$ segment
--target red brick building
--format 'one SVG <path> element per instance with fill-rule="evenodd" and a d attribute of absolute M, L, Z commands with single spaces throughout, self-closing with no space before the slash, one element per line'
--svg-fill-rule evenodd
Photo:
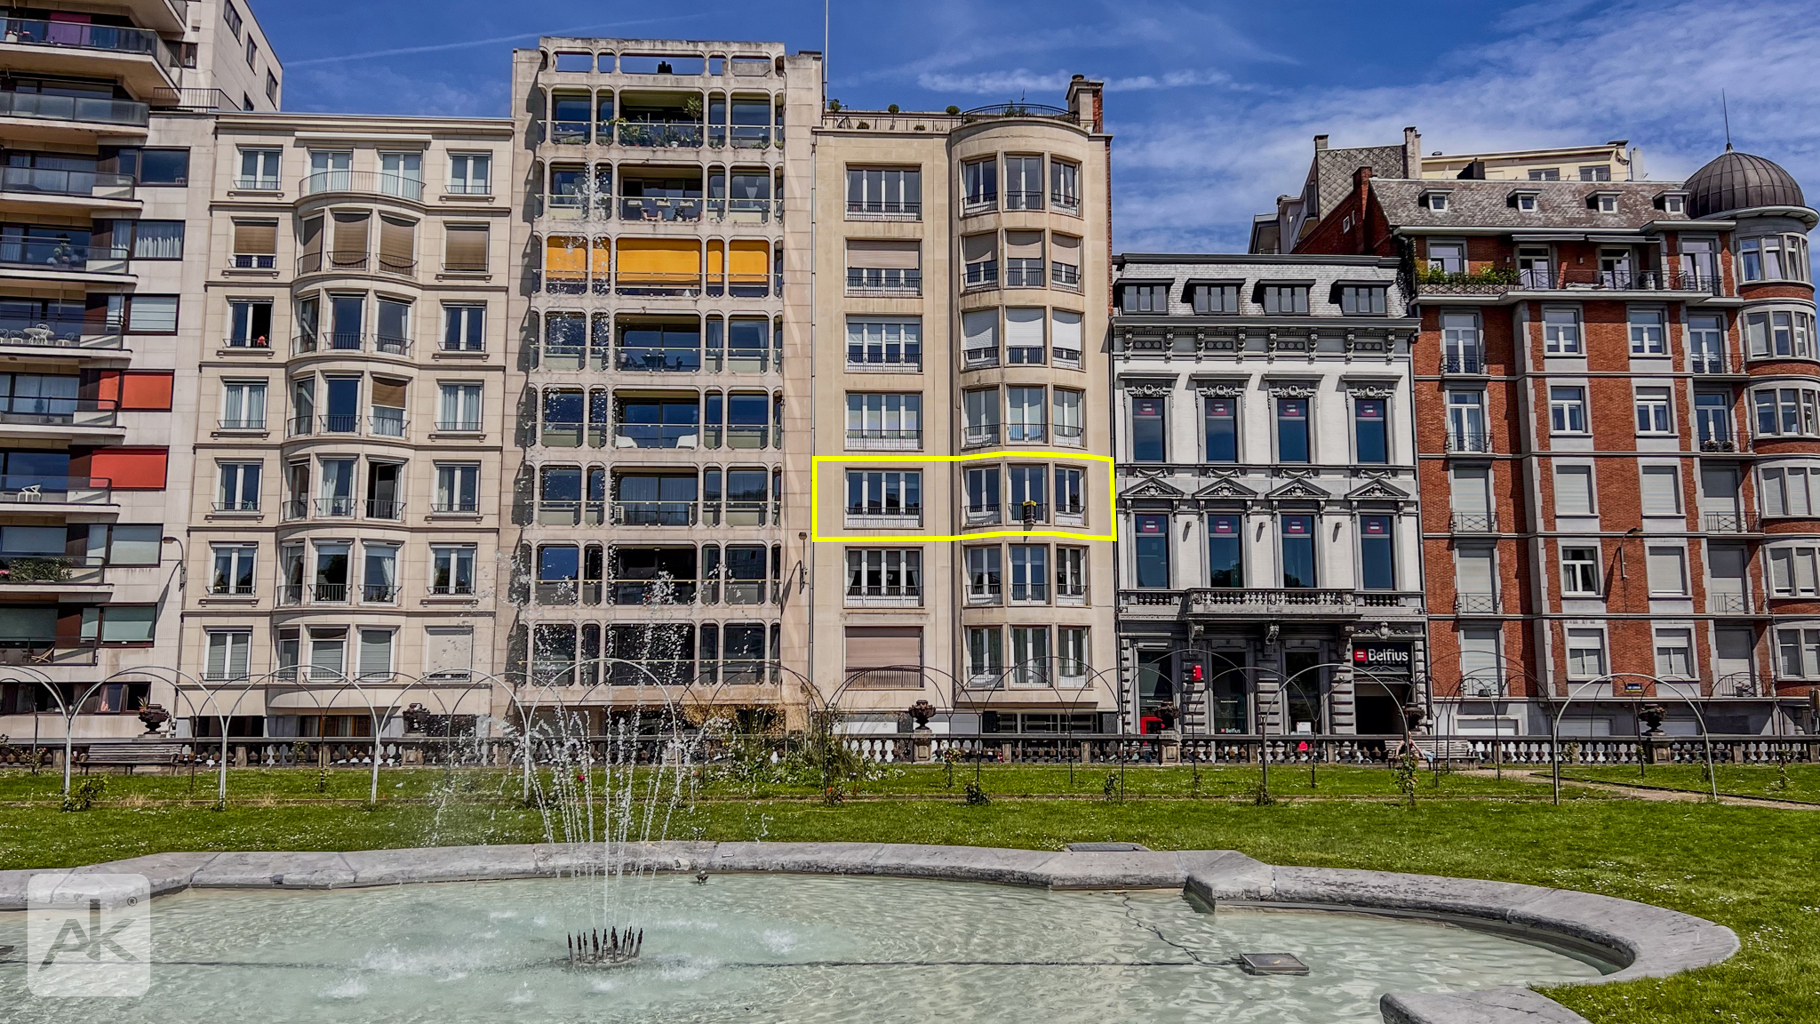
<path fill-rule="evenodd" d="M 1492 159 L 1451 158 L 1458 176 L 1434 177 L 1411 129 L 1403 146 L 1331 151 L 1317 139 L 1317 167 L 1303 196 L 1279 202 L 1296 210 L 1284 250 L 1402 257 L 1422 322 L 1413 362 L 1432 692 L 1446 732 L 1546 734 L 1558 714 L 1563 735 L 1632 735 L 1640 705 L 1662 703 L 1669 733 L 1716 733 L 1776 733 L 1806 726 L 1807 693 L 1820 682 L 1820 365 L 1806 234 L 1820 220 L 1795 181 L 1772 161 L 1728 150 L 1683 182 L 1613 179 L 1612 168 L 1639 174 L 1636 152 L 1610 143 L 1612 160 L 1584 167 L 1569 181 L 1540 154 L 1498 154 Z"/>

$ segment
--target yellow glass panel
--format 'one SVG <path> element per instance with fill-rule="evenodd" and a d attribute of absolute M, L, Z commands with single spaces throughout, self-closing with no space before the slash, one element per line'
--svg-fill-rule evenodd
<path fill-rule="evenodd" d="M 604 280 L 609 276 L 611 259 L 611 241 L 606 238 L 598 238 L 593 241 L 592 258 L 592 271 L 596 280 Z"/>
<path fill-rule="evenodd" d="M 710 280 L 719 280 L 724 271 L 725 260 L 724 243 L 717 241 L 710 241 L 707 256 L 707 272 Z"/>
<path fill-rule="evenodd" d="M 734 282 L 760 284 L 767 280 L 769 268 L 770 244 L 763 241 L 735 241 L 731 243 L 730 264 L 730 280 Z"/>
<path fill-rule="evenodd" d="M 617 242 L 620 281 L 624 283 L 642 282 L 657 283 L 697 282 L 700 278 L 701 245 L 698 241 L 671 239 L 622 239 Z"/>
<path fill-rule="evenodd" d="M 547 277 L 554 280 L 585 280 L 587 264 L 587 239 L 562 236 L 554 236 L 546 239 L 545 272 Z"/>

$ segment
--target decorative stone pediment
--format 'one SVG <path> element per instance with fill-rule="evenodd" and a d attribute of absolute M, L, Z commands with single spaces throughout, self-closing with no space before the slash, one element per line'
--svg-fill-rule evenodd
<path fill-rule="evenodd" d="M 1188 497 L 1185 492 L 1159 478 L 1151 477 L 1137 481 L 1125 489 L 1119 496 L 1121 500 L 1134 499 L 1178 499 Z"/>
<path fill-rule="evenodd" d="M 1194 498 L 1201 500 L 1245 500 L 1257 497 L 1257 491 L 1241 483 L 1237 479 L 1230 477 L 1224 477 L 1214 480 L 1195 493 Z"/>
<path fill-rule="evenodd" d="M 1346 495 L 1347 500 L 1408 500 L 1410 496 L 1406 491 L 1394 486 L 1382 478 L 1372 478 Z"/>
<path fill-rule="evenodd" d="M 1315 396 L 1318 390 L 1315 386 L 1308 384 L 1287 384 L 1275 384 L 1270 386 L 1270 393 L 1275 397 L 1281 398 L 1302 399 L 1311 398 Z"/>
<path fill-rule="evenodd" d="M 1124 388 L 1125 392 L 1132 397 L 1147 398 L 1161 398 L 1168 397 L 1174 389 L 1170 385 L 1164 384 L 1142 383 L 1125 383 Z"/>
<path fill-rule="evenodd" d="M 1234 398 L 1242 396 L 1246 390 L 1245 384 L 1237 382 L 1211 382 L 1200 385 L 1195 389 L 1198 395 L 1205 398 Z"/>
<path fill-rule="evenodd" d="M 1375 399 L 1388 399 L 1395 396 L 1397 390 L 1394 386 L 1374 384 L 1357 384 L 1349 387 L 1350 394 L 1356 398 Z"/>
<path fill-rule="evenodd" d="M 1304 479 L 1295 479 L 1285 483 L 1269 493 L 1267 497 L 1273 500 L 1286 500 L 1295 501 L 1299 500 L 1316 501 L 1328 499 L 1333 496 L 1330 492 Z"/>

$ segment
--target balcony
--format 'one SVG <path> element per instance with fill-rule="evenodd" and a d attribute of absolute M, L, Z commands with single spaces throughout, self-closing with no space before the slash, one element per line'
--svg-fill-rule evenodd
<path fill-rule="evenodd" d="M 1491 437 L 1488 432 L 1474 431 L 1449 431 L 1446 437 L 1446 453 L 1488 453 L 1492 451 Z"/>
<path fill-rule="evenodd" d="M 63 666 L 92 666 L 97 664 L 98 641 L 72 638 L 46 638 L 0 640 L 0 666 L 27 666 L 40 667 Z"/>
<path fill-rule="evenodd" d="M 701 503 L 694 501 L 636 501 L 614 500 L 611 504 L 612 525 L 663 527 L 689 527 L 697 524 Z M 540 517 L 540 522 L 548 522 Z"/>
<path fill-rule="evenodd" d="M 404 504 L 401 500 L 391 499 L 368 498 L 365 502 L 364 507 L 365 519 L 379 521 L 402 521 L 404 513 Z"/>
<path fill-rule="evenodd" d="M 705 126 L 697 122 L 667 121 L 646 122 L 622 122 L 618 125 L 616 137 L 619 144 L 623 146 L 645 148 L 701 148 L 704 144 Z M 584 127 L 580 141 L 586 142 Z M 559 136 L 554 141 L 566 141 Z"/>
<path fill-rule="evenodd" d="M 1079 291 L 1081 287 L 1080 273 L 1078 264 L 1072 264 L 1053 262 L 1051 266 L 1051 282 L 1054 286 L 1066 290 Z"/>
<path fill-rule="evenodd" d="M 103 477 L 52 477 L 33 474 L 0 474 L 0 506 L 29 505 L 66 505 L 92 507 L 112 504 L 111 479 Z M 22 511 L 9 508 L 8 511 Z"/>
<path fill-rule="evenodd" d="M 1709 533 L 1741 534 L 1761 532 L 1761 527 L 1753 513 L 1706 513 L 1703 517 L 1703 529 Z"/>
<path fill-rule="evenodd" d="M 1456 513 L 1451 514 L 1450 529 L 1452 533 L 1484 534 L 1499 532 L 1495 513 Z"/>
<path fill-rule="evenodd" d="M 701 428 L 695 424 L 668 424 L 622 423 L 615 427 L 614 446 L 620 448 L 663 449 L 695 449 L 701 446 Z M 579 433 L 580 424 L 548 424 L 547 426 L 567 427 Z"/>
<path fill-rule="evenodd" d="M 705 200 L 699 197 L 670 198 L 666 197 L 625 197 L 620 200 L 620 215 L 623 220 L 638 222 L 700 222 L 703 218 Z"/>
<path fill-rule="evenodd" d="M 847 205 L 846 220 L 898 220 L 915 221 L 921 219 L 922 204 L 917 201 L 893 200 L 857 200 L 849 199 Z"/>
<path fill-rule="evenodd" d="M 363 332 L 334 331 L 304 334 L 293 337 L 292 348 L 293 356 L 321 352 L 362 352 L 409 357 L 412 345 L 411 339 L 382 335 L 369 335 Z"/>
<path fill-rule="evenodd" d="M 1202 616 L 1225 618 L 1242 617 L 1267 619 L 1290 618 L 1356 618 L 1362 616 L 1421 612 L 1422 595 L 1397 592 L 1366 592 L 1336 589 L 1260 588 L 1196 588 L 1186 592 L 1185 613 L 1191 617 Z"/>
<path fill-rule="evenodd" d="M 42 358 L 66 354 L 120 355 L 123 342 L 120 325 L 79 320 L 0 320 L 0 349 L 17 347 L 30 350 L 31 357 Z"/>
<path fill-rule="evenodd" d="M 1480 375 L 1487 373 L 1486 364 L 1482 351 L 1475 348 L 1445 352 L 1442 363 L 1443 374 Z"/>
<path fill-rule="evenodd" d="M 964 507 L 964 524 L 968 526 L 985 525 L 994 525 L 1005 521 L 1004 507 L 996 503 L 970 502 Z"/>
<path fill-rule="evenodd" d="M 1714 437 L 1700 442 L 1699 453 L 1705 455 L 1736 455 L 1739 451 L 1739 445 L 1729 437 Z"/>
<path fill-rule="evenodd" d="M 58 556 L 13 555 L 0 556 L 0 586 L 9 591 L 28 590 L 56 592 L 74 588 L 96 587 L 105 584 L 106 561 L 102 558 Z"/>
<path fill-rule="evenodd" d="M 41 73 L 87 77 L 121 78 L 128 90 L 141 95 L 174 84 L 173 71 L 181 65 L 171 47 L 156 32 L 134 27 L 8 17 L 0 24 L 4 45 L 33 48 L 30 67 Z"/>
<path fill-rule="evenodd" d="M 217 429 L 224 432 L 263 432 L 267 429 L 264 417 L 253 418 L 245 417 L 219 419 Z"/>
<path fill-rule="evenodd" d="M 324 194 L 349 193 L 392 197 L 419 203 L 423 201 L 424 186 L 421 179 L 393 173 L 343 170 L 314 172 L 303 179 L 300 190 L 304 197 Z"/>
<path fill-rule="evenodd" d="M 149 124 L 149 107 L 143 102 L 93 97 L 79 97 L 0 91 L 0 117 L 8 117 L 98 125 L 116 128 L 121 126 L 143 128 Z"/>
<path fill-rule="evenodd" d="M 408 422 L 402 409 L 391 409 L 383 407 L 375 407 L 368 418 L 369 436 L 380 438 L 402 439 L 407 436 Z"/>
<path fill-rule="evenodd" d="M 1488 267 L 1470 272 L 1427 270 L 1417 271 L 1417 292 L 1423 297 L 1503 297 L 1522 293 L 1599 291 L 1623 293 L 1678 293 L 1688 295 L 1717 295 L 1722 283 L 1712 275 L 1673 271 L 1618 269 L 1605 270 L 1581 267 L 1517 270 L 1504 267 Z"/>
<path fill-rule="evenodd" d="M 916 297 L 921 295 L 921 277 L 919 269 L 849 268 L 847 272 L 846 292 L 850 295 L 867 295 Z"/>
<path fill-rule="evenodd" d="M 126 275 L 130 250 L 104 245 L 77 244 L 65 237 L 32 237 L 0 240 L 0 264 L 27 271 L 41 272 L 47 275 L 85 275 L 89 274 Z"/>
<path fill-rule="evenodd" d="M 1500 609 L 1500 599 L 1497 593 L 1459 593 L 1455 595 L 1454 610 L 1456 615 L 1497 614 Z"/>
<path fill-rule="evenodd" d="M 848 428 L 846 436 L 848 449 L 859 450 L 916 450 L 922 447 L 922 434 L 919 428 L 866 428 L 860 429 Z"/>
<path fill-rule="evenodd" d="M 26 196 L 60 197 L 88 200 L 133 201 L 136 197 L 134 179 L 130 176 L 107 172 L 8 166 L 0 169 L 0 192 Z"/>
<path fill-rule="evenodd" d="M 13 396 L 0 398 L 0 424 L 24 426 L 51 426 L 65 428 L 111 428 L 116 426 L 117 403 L 112 400 L 95 399 Z"/>
<path fill-rule="evenodd" d="M 1749 597 L 1743 594 L 1708 593 L 1709 611 L 1714 614 L 1735 615 L 1750 615 L 1754 613 Z"/>
<path fill-rule="evenodd" d="M 1008 288 L 1040 288 L 1045 287 L 1044 261 L 1040 259 L 1006 259 L 1004 286 Z"/>

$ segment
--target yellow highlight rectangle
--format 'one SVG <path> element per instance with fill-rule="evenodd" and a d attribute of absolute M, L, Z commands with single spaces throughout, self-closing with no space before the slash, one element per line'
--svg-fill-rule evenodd
<path fill-rule="evenodd" d="M 867 454 L 811 457 L 811 542 L 917 543 L 959 541 L 999 537 L 1051 537 L 1087 541 L 1116 541 L 1117 522 L 1115 469 L 1113 457 L 1077 452 L 1007 450 L 953 456 Z M 886 536 L 860 535 L 822 536 L 819 529 L 819 464 L 825 461 L 870 463 L 903 461 L 925 463 L 953 462 L 1002 458 L 1025 460 L 1045 457 L 1066 461 L 1100 461 L 1106 464 L 1108 475 L 1109 513 L 1112 531 L 1103 535 L 1056 530 L 1011 530 L 981 531 L 949 536 L 903 535 Z"/>

